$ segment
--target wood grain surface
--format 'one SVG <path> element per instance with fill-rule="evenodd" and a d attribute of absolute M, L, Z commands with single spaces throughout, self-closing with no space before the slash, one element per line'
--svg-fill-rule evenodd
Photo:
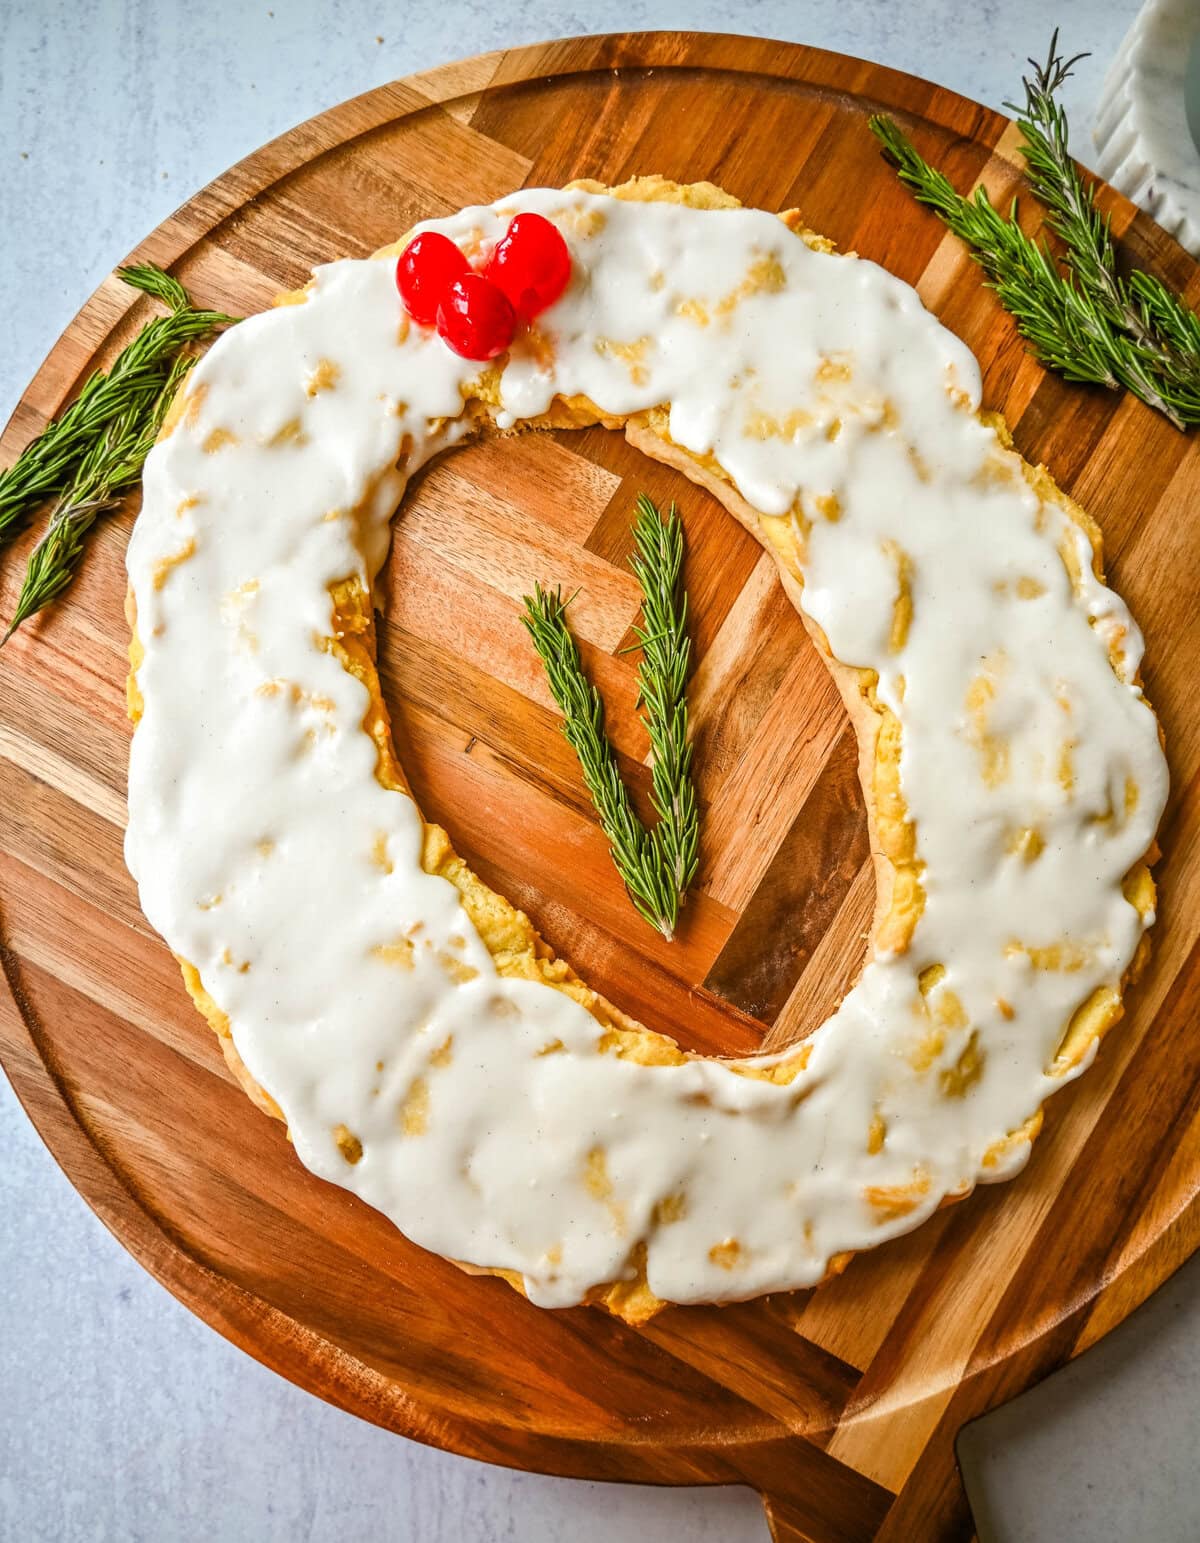
<path fill-rule="evenodd" d="M 1147 632 L 1146 685 L 1165 725 L 1172 772 L 1153 963 L 1092 1071 L 1053 1102 L 1026 1175 L 942 1212 L 915 1234 L 862 1257 L 829 1287 L 723 1309 L 671 1309 L 639 1331 L 592 1311 L 539 1312 L 498 1280 L 474 1279 L 405 1242 L 381 1216 L 302 1170 L 279 1127 L 253 1110 L 226 1074 L 214 1037 L 190 1005 L 171 956 L 143 919 L 121 853 L 127 744 L 122 559 L 130 518 L 107 522 L 68 601 L 0 655 L 0 896 L 7 990 L 0 992 L 0 1052 L 17 1092 L 57 1158 L 102 1219 L 160 1281 L 222 1333 L 302 1386 L 391 1430 L 479 1458 L 557 1473 L 665 1483 L 745 1482 L 763 1492 L 775 1538 L 817 1543 L 959 1539 L 972 1531 L 953 1451 L 961 1424 L 1027 1386 L 1115 1325 L 1200 1242 L 1200 981 L 1198 860 L 1200 476 L 1195 444 L 1131 399 L 1062 384 L 1032 362 L 960 245 L 898 187 L 866 129 L 866 113 L 886 106 L 963 190 L 979 179 L 1001 199 L 1020 186 L 1008 120 L 930 84 L 845 57 L 766 41 L 676 34 L 583 38 L 474 59 L 374 91 L 294 130 L 225 174 L 147 238 L 136 254 L 173 267 L 200 302 L 244 312 L 303 282 L 311 263 L 370 252 L 424 217 L 530 185 L 656 172 L 684 181 L 711 177 L 749 204 L 801 208 L 810 224 L 907 279 L 982 360 L 987 404 L 1006 411 L 1022 453 L 1046 464 L 1104 525 L 1113 576 Z M 809 1032 L 835 1004 L 861 964 L 874 893 L 852 737 L 837 695 L 757 545 L 703 494 L 601 429 L 463 449 L 425 474 L 397 522 L 381 636 L 382 675 L 418 798 L 483 877 L 507 893 L 600 989 L 647 1022 L 707 1051 L 742 1052 Z M 629 774 L 644 792 L 646 743 L 634 715 L 634 661 L 621 654 L 638 602 L 626 564 L 634 493 L 681 502 L 694 610 L 696 763 L 705 818 L 700 886 L 674 948 L 638 923 L 622 893 L 518 618 L 518 594 L 536 578 L 583 588 L 572 613 Z M 150 305 L 110 279 L 87 304 L 29 386 L 1 442 L 7 460 L 146 319 Z M 1200 297 L 1198 270 L 1152 223 L 1104 192 L 1123 249 Z M 3 564 L 0 604 L 11 612 L 28 542 Z"/>

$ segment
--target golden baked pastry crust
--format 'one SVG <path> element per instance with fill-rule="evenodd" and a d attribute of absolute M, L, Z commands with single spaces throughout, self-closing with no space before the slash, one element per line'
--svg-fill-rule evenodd
<path fill-rule="evenodd" d="M 743 499 L 714 458 L 695 455 L 670 440 L 666 406 L 620 418 L 604 412 L 585 398 L 556 398 L 547 413 L 522 425 L 523 429 L 602 426 L 623 430 L 629 442 L 653 459 L 673 467 L 712 494 L 775 557 L 782 583 L 829 668 L 854 726 L 876 879 L 876 902 L 872 935 L 877 946 L 903 953 L 911 938 L 924 903 L 913 825 L 907 820 L 900 780 L 900 724 L 875 695 L 875 672 L 850 668 L 833 657 L 821 629 L 798 605 L 803 583 L 803 521 L 763 515 Z M 469 916 L 502 975 L 542 982 L 573 997 L 605 1028 L 608 1052 L 644 1064 L 678 1064 L 688 1058 L 674 1041 L 641 1025 L 587 985 L 543 940 L 528 917 L 477 877 L 455 851 L 444 828 L 424 821 L 423 868 L 453 883 Z M 356 579 L 333 587 L 333 632 L 326 645 L 365 686 L 371 702 L 363 725 L 377 745 L 376 777 L 384 787 L 412 795 L 395 750 L 377 671 L 373 608 Z M 611 188 L 589 180 L 567 186 L 624 199 L 673 202 L 706 209 L 738 207 L 738 201 L 710 182 L 680 185 L 652 175 Z M 243 1090 L 263 1112 L 282 1120 L 280 1107 L 248 1072 L 234 1044 L 228 1019 L 209 995 L 194 964 L 179 958 L 186 989 L 218 1037 L 226 1061 Z M 1077 1010 L 1066 1030 L 1055 1065 L 1065 1072 L 1122 1016 L 1121 993 L 1103 987 Z M 632 1278 L 592 1289 L 585 1299 L 632 1323 L 644 1322 L 664 1305 L 648 1287 L 642 1260 L 634 1255 Z M 1095 573 L 1103 579 L 1101 534 L 1094 521 L 1055 484 L 1048 471 L 1020 462 L 1025 476 L 1041 497 L 1062 507 L 1091 543 Z M 480 434 L 495 433 L 499 372 L 494 366 L 485 372 L 465 409 Z M 1147 865 L 1158 855 L 1153 848 L 1126 878 L 1125 895 L 1145 917 L 1154 906 L 1155 888 Z M 129 715 L 137 722 L 142 706 L 135 673 L 143 657 L 131 591 L 126 605 L 130 628 Z M 806 1060 L 802 1047 L 786 1064 L 737 1068 L 745 1075 L 786 1083 L 799 1073 Z M 831 253 L 834 243 L 807 228 L 794 209 L 779 216 L 789 229 L 815 249 Z M 994 1162 L 1006 1146 L 1035 1138 L 1043 1122 L 1040 1110 L 991 1153 Z M 1148 936 L 1144 935 L 1122 986 L 1139 973 L 1149 952 Z M 980 414 L 1008 448 L 1012 438 L 1000 414 Z M 181 394 L 163 426 L 162 437 L 169 435 L 187 405 Z M 470 1273 L 497 1274 L 521 1291 L 519 1274 L 460 1265 Z M 847 1252 L 831 1258 L 825 1279 L 840 1273 L 852 1256 Z M 374 254 L 381 259 L 401 252 L 408 236 Z M 304 303 L 305 289 L 278 297 L 277 304 Z"/>

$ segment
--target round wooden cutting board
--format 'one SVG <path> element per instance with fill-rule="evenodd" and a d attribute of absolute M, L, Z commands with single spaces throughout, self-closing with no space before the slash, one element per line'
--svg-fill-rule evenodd
<path fill-rule="evenodd" d="M 478 58 L 373 91 L 294 130 L 227 173 L 150 236 L 136 254 L 172 267 L 199 302 L 242 313 L 303 282 L 312 263 L 372 252 L 420 219 L 530 185 L 656 172 L 684 181 L 712 178 L 749 204 L 801 208 L 809 224 L 903 276 L 982 359 L 986 404 L 1005 410 L 1025 457 L 1042 462 L 1103 524 L 1113 575 L 1147 632 L 1146 690 L 1163 717 L 1173 769 L 1153 962 L 1091 1073 L 1054 1100 L 1026 1175 L 941 1212 L 917 1233 L 863 1257 L 827 1288 L 721 1309 L 671 1309 L 639 1331 L 592 1311 L 540 1312 L 498 1280 L 471 1278 L 409 1244 L 378 1214 L 302 1170 L 278 1125 L 257 1114 L 232 1082 L 167 950 L 143 920 L 121 853 L 127 747 L 123 554 L 130 518 L 103 526 L 75 589 L 44 623 L 22 630 L 0 658 L 0 892 L 7 991 L 0 992 L 0 1050 L 15 1089 L 58 1160 L 110 1229 L 180 1299 L 236 1343 L 309 1390 L 394 1431 L 482 1459 L 564 1474 L 666 1483 L 744 1482 L 762 1491 L 775 1537 L 817 1543 L 961 1538 L 972 1529 L 953 1454 L 959 1427 L 1091 1344 L 1137 1305 L 1200 1241 L 1199 715 L 1200 468 L 1194 443 L 1130 398 L 1065 385 L 1032 362 L 959 243 L 900 188 L 865 127 L 869 111 L 892 110 L 962 190 L 980 179 L 1004 203 L 1020 184 L 1013 128 L 1004 118 L 923 81 L 819 50 L 738 38 L 653 33 L 580 39 Z M 706 1051 L 743 1052 L 808 1033 L 833 1007 L 861 965 L 874 894 L 852 734 L 834 689 L 758 546 L 703 494 L 602 430 L 470 447 L 438 463 L 413 491 L 397 524 L 381 636 L 383 678 L 417 796 L 480 874 L 515 900 L 582 973 L 634 1014 Z M 691 694 L 704 825 L 701 879 L 679 943 L 667 946 L 638 921 L 622 893 L 518 618 L 520 593 L 538 579 L 582 590 L 572 611 L 630 777 L 647 786 L 628 640 L 639 602 L 627 565 L 631 503 L 639 489 L 682 505 L 697 659 Z M 144 322 L 152 306 L 111 279 L 87 304 L 30 385 L 0 445 L 7 461 Z M 1107 191 L 1102 198 L 1126 251 L 1200 297 L 1196 266 L 1150 222 Z M 29 540 L 4 561 L 0 602 L 10 615 Z"/>

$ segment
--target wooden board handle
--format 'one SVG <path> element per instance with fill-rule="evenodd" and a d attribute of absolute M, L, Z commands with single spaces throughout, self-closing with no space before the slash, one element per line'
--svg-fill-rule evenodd
<path fill-rule="evenodd" d="M 779 1479 L 759 1494 L 773 1543 L 913 1543 L 975 1543 L 977 1534 L 952 1443 L 937 1444 L 941 1451 L 935 1460 L 929 1447 L 906 1484 L 897 1495 L 873 1485 L 856 1473 L 848 1483 L 821 1485 L 812 1469 L 813 1446 L 797 1438 L 794 1463 L 785 1458 L 778 1466 Z"/>
<path fill-rule="evenodd" d="M 773 1543 L 821 1543 L 807 1527 L 803 1525 L 791 1507 L 785 1502 L 774 1500 L 771 1496 L 764 1494 L 762 1499 L 765 1516 Z"/>

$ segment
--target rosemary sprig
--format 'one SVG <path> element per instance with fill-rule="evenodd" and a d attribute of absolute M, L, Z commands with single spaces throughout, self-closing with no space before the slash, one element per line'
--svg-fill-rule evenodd
<path fill-rule="evenodd" d="M 681 899 L 695 874 L 698 862 L 698 816 L 691 774 L 692 747 L 687 735 L 688 713 L 685 691 L 691 649 L 687 629 L 688 599 L 682 588 L 683 528 L 674 503 L 663 518 L 645 493 L 638 497 L 634 530 L 635 552 L 630 563 L 643 591 L 643 624 L 635 629 L 643 653 L 638 671 L 639 704 L 645 707 L 645 721 L 651 745 L 652 802 L 659 819 L 653 838 L 670 876 L 672 894 Z M 672 929 L 678 908 L 671 916 Z"/>
<path fill-rule="evenodd" d="M 196 361 L 191 355 L 179 355 L 172 363 L 166 381 L 148 404 L 142 391 L 133 394 L 125 411 L 108 425 L 84 455 L 71 484 L 54 509 L 46 531 L 30 555 L 15 613 L 0 643 L 5 644 L 19 626 L 56 598 L 71 582 L 83 553 L 87 534 L 98 519 L 119 504 L 124 495 L 139 479 L 145 458 L 154 443 L 168 407 L 181 380 Z"/>
<path fill-rule="evenodd" d="M 534 595 L 524 597 L 525 614 L 522 620 L 545 667 L 552 695 L 564 717 L 563 732 L 578 758 L 587 789 L 598 814 L 616 866 L 629 891 L 634 906 L 648 922 L 670 937 L 673 927 L 673 891 L 655 861 L 653 838 L 638 818 L 620 774 L 616 754 L 604 730 L 605 714 L 602 697 L 584 672 L 578 648 L 563 619 L 570 597 L 564 602 L 559 588 L 552 592 L 535 583 Z"/>
<path fill-rule="evenodd" d="M 1085 287 L 1093 290 L 1109 317 L 1148 338 L 1149 334 L 1134 311 L 1126 309 L 1122 284 L 1117 277 L 1108 221 L 1099 214 L 1068 151 L 1068 126 L 1065 112 L 1053 96 L 1071 75 L 1076 64 L 1089 55 L 1082 53 L 1063 61 L 1057 54 L 1058 30 L 1054 31 L 1046 64 L 1029 59 L 1034 78 L 1024 77 L 1025 105 L 1006 102 L 1022 130 L 1022 150 L 1034 191 L 1050 211 L 1050 223 L 1066 243 L 1068 265 Z"/>
<path fill-rule="evenodd" d="M 663 517 L 647 497 L 638 497 L 632 565 L 643 591 L 643 620 L 636 630 L 643 656 L 638 671 L 639 697 L 652 747 L 652 802 L 659 819 L 652 832 L 639 819 L 620 774 L 616 754 L 605 732 L 605 708 L 599 692 L 587 678 L 578 649 L 564 618 L 571 598 L 536 584 L 533 595 L 525 597 L 523 622 L 546 669 L 551 692 L 564 718 L 563 732 L 576 754 L 616 867 L 639 914 L 669 940 L 673 938 L 680 908 L 698 863 L 698 816 L 691 776 L 691 747 L 687 738 L 686 674 L 691 650 L 687 630 L 687 599 L 681 585 L 683 546 L 682 525 L 674 504 Z"/>
<path fill-rule="evenodd" d="M 1087 53 L 1064 59 L 1058 54 L 1058 33 L 1055 29 L 1044 65 L 1030 58 L 1032 77 L 1023 78 L 1025 104 L 1006 103 L 1022 129 L 1022 150 L 1033 190 L 1049 209 L 1049 223 L 1065 243 L 1067 266 L 1112 326 L 1128 334 L 1140 347 L 1148 369 L 1164 378 L 1170 389 L 1169 409 L 1187 422 L 1200 421 L 1200 321 L 1159 279 L 1136 269 L 1127 282 L 1118 272 L 1108 219 L 1102 216 L 1069 151 L 1067 115 L 1054 96 Z"/>
<path fill-rule="evenodd" d="M 1123 384 L 1178 423 L 1144 368 L 1138 344 L 1113 330 L 1093 302 L 1063 275 L 1046 246 L 1026 235 L 1018 226 L 1016 199 L 1007 218 L 994 208 L 982 186 L 969 200 L 958 193 L 944 175 L 926 163 L 892 119 L 876 115 L 868 124 L 896 167 L 901 181 L 972 248 L 971 255 L 984 269 L 989 283 L 1040 361 L 1070 381 L 1103 385 L 1113 390 Z"/>
<path fill-rule="evenodd" d="M 1045 244 L 1020 231 L 1015 198 L 1006 217 L 996 210 L 982 187 L 970 199 L 959 194 L 944 175 L 926 163 L 892 119 L 878 114 L 868 124 L 905 184 L 966 242 L 1038 360 L 1068 380 L 1126 388 L 1181 429 L 1200 420 L 1200 322 L 1165 285 L 1150 275 L 1136 271 L 1126 282 L 1118 274 L 1107 222 L 1100 216 L 1067 151 L 1067 119 L 1054 97 L 1080 56 L 1064 61 L 1058 56 L 1056 32 L 1045 66 L 1033 65 L 1034 77 L 1025 81 L 1027 102 L 1019 113 L 1033 186 L 1049 207 L 1051 225 L 1066 245 L 1068 269 L 1065 273 Z"/>
<path fill-rule="evenodd" d="M 72 405 L 25 448 L 12 466 L 0 473 L 0 547 L 13 539 L 39 504 L 47 499 L 65 494 L 84 458 L 93 450 L 109 426 L 139 406 L 147 408 L 158 399 L 182 347 L 218 327 L 238 320 L 219 312 L 194 309 L 182 284 L 149 263 L 117 270 L 122 281 L 169 304 L 170 314 L 152 319 L 118 356 L 109 372 L 93 372 Z"/>

